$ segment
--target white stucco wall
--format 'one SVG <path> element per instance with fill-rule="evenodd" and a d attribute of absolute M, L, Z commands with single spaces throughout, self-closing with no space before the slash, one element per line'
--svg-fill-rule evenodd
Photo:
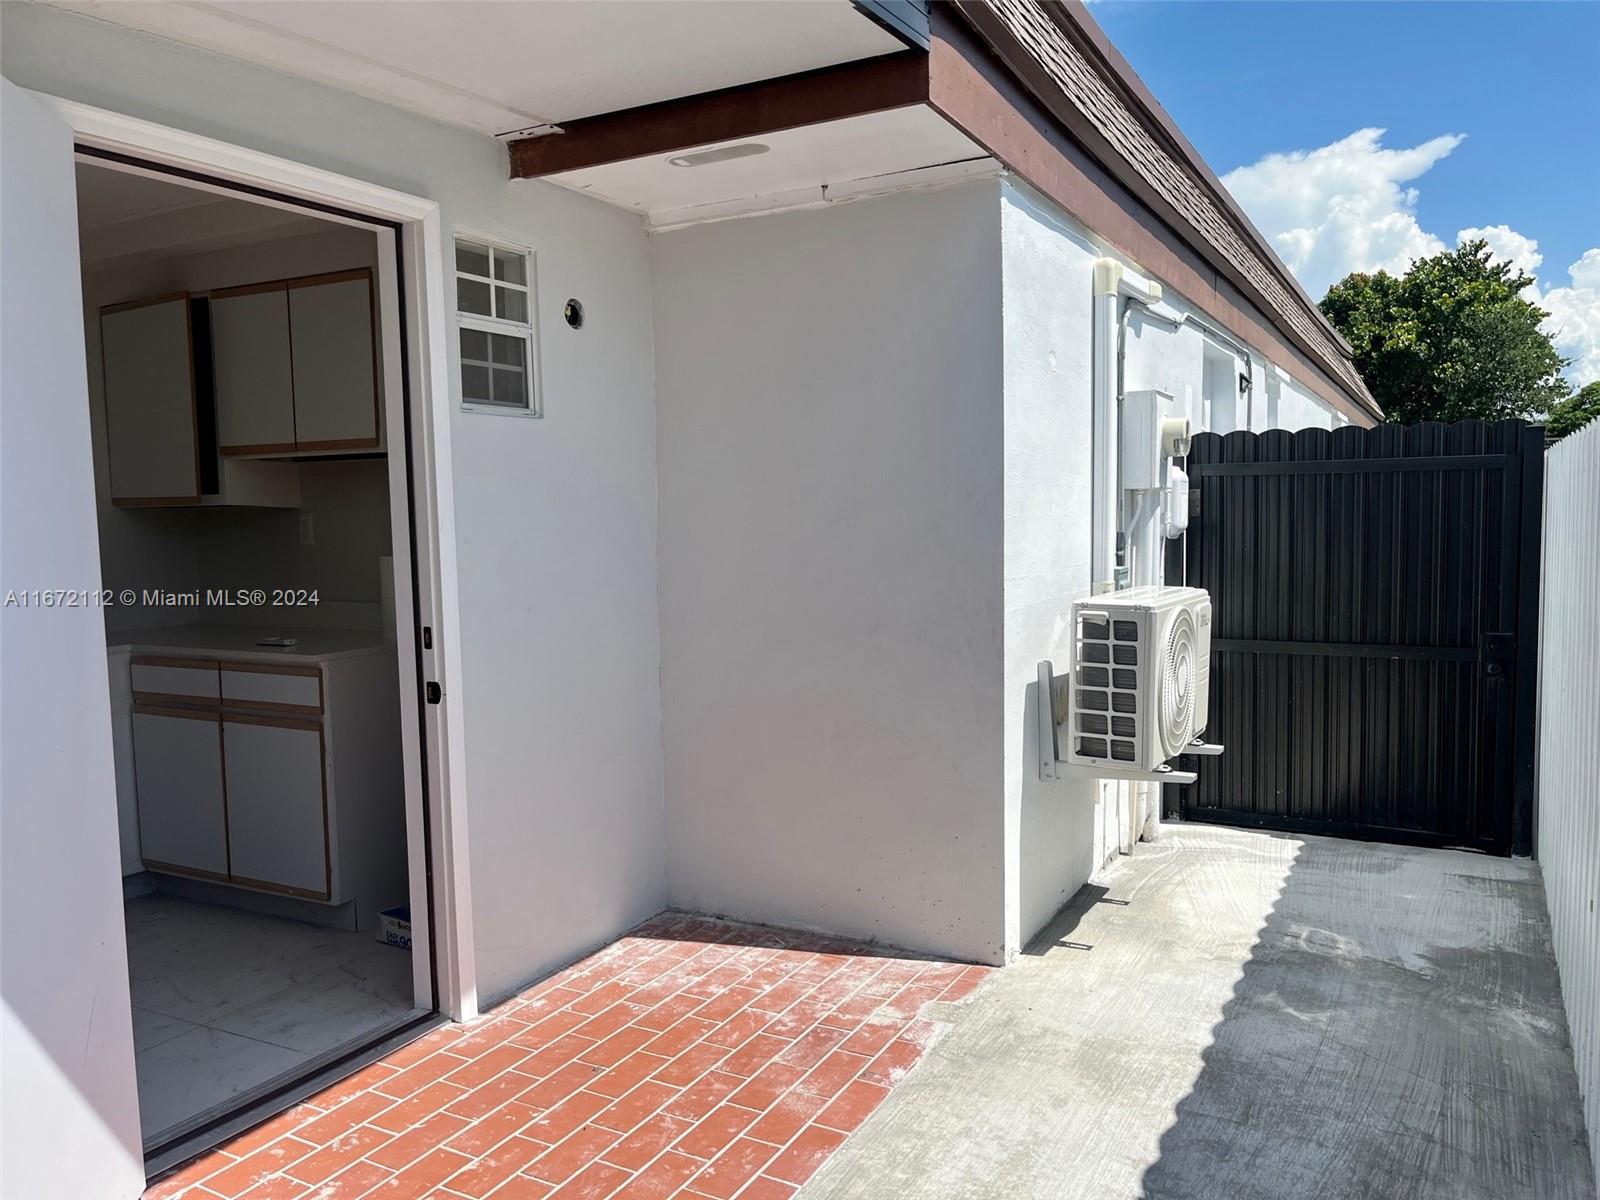
<path fill-rule="evenodd" d="M 18 84 L 281 156 L 438 201 L 444 223 L 536 249 L 545 416 L 542 421 L 452 412 L 463 676 L 449 698 L 464 709 L 468 819 L 479 996 L 490 999 L 592 947 L 660 908 L 665 899 L 659 693 L 657 684 L 655 416 L 647 244 L 637 217 L 548 185 L 509 182 L 504 149 L 492 140 L 422 119 L 353 95 L 39 5 L 4 4 L 3 74 Z M 568 296 L 582 299 L 589 321 L 575 333 L 559 317 Z"/>
<path fill-rule="evenodd" d="M 1001 188 L 1002 290 L 1004 343 L 1005 677 L 1004 709 L 1007 945 L 1019 950 L 1111 856 L 1128 848 L 1129 804 L 1148 810 L 1160 802 L 1153 789 L 1072 781 L 1038 781 L 1035 718 L 1037 663 L 1048 657 L 1063 671 L 1070 658 L 1070 606 L 1090 590 L 1090 538 L 1092 265 L 1100 256 L 1116 258 L 1132 271 L 1140 269 L 1029 187 L 1010 179 Z M 1143 317 L 1136 308 L 1129 322 L 1125 367 L 1127 390 L 1160 388 L 1176 398 L 1197 429 L 1333 427 L 1343 419 L 1259 354 L 1252 353 L 1256 397 L 1251 405 L 1234 399 L 1242 360 L 1194 327 Z M 1169 288 L 1163 304 L 1177 314 L 1205 315 Z M 1208 396 L 1221 391 L 1223 403 L 1207 404 Z M 1216 374 L 1207 381 L 1208 356 Z"/>
<path fill-rule="evenodd" d="M 1006 913 L 1009 945 L 1015 950 L 1067 902 L 1100 860 L 1093 855 L 1098 785 L 1088 780 L 1039 781 L 1037 767 L 1037 663 L 1048 657 L 1064 672 L 1070 656 L 1071 603 L 1089 591 L 1091 522 L 1091 292 L 1088 271 L 1096 255 L 1085 240 L 1033 195 L 1006 184 L 1001 194 L 1004 358 L 1005 618 L 1004 791 L 1008 836 Z"/>
<path fill-rule="evenodd" d="M 137 1196 L 143 1184 L 127 963 L 124 942 L 107 667 L 99 608 L 89 605 L 47 608 L 7 603 L 0 616 L 0 948 L 0 1195 L 31 1200 L 86 1200 Z M 69 131 L 56 117 L 8 84 L 2 86 L 0 217 L 4 280 L 0 284 L 0 486 L 0 590 L 99 589 L 93 487 L 62 493 L 62 477 L 93 480 L 84 353 L 77 331 L 77 245 L 71 227 L 51 218 L 73 194 Z"/>
<path fill-rule="evenodd" d="M 663 734 L 667 778 L 669 891 L 673 903 L 770 922 L 817 927 L 987 962 L 1003 955 L 1001 775 L 1002 550 L 999 184 L 986 182 L 687 229 L 653 237 L 659 435 Z"/>

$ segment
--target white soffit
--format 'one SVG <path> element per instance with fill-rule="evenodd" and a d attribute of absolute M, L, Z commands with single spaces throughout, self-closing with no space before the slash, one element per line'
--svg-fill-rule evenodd
<path fill-rule="evenodd" d="M 642 105 L 900 51 L 906 46 L 843 0 L 275 0 L 49 0 L 60 7 L 328 84 L 486 133 L 498 134 Z"/>
<path fill-rule="evenodd" d="M 550 175 L 545 180 L 641 213 L 657 228 L 703 220 L 943 182 L 999 170 L 984 150 L 927 106 L 916 105 L 778 132 Z M 673 165 L 673 157 L 753 142 L 768 146 L 768 152 L 689 167 Z"/>

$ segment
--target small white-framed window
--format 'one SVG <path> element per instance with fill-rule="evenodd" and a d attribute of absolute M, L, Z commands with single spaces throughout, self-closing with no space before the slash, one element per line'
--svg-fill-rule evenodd
<path fill-rule="evenodd" d="M 533 254 L 525 249 L 507 247 L 470 235 L 458 235 L 454 244 L 461 401 L 465 410 L 525 416 L 542 416 L 542 399 L 539 392 L 535 319 L 536 296 Z"/>

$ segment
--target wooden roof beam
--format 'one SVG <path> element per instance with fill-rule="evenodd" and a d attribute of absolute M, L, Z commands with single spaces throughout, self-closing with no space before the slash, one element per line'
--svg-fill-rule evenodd
<path fill-rule="evenodd" d="M 560 132 L 510 141 L 511 178 L 536 178 L 610 163 L 667 154 L 716 143 L 756 138 L 775 132 L 926 103 L 929 83 L 928 55 L 917 49 L 562 123 Z"/>

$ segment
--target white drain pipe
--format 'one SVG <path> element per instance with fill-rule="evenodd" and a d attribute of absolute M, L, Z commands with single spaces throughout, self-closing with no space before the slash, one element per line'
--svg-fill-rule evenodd
<path fill-rule="evenodd" d="M 1115 368 L 1120 331 L 1122 266 L 1113 259 L 1097 259 L 1093 269 L 1093 335 L 1091 380 L 1092 444 L 1092 469 L 1091 594 L 1100 594 L 1116 588 L 1113 553 L 1119 509 L 1115 450 L 1118 435 L 1115 395 Z"/>
<path fill-rule="evenodd" d="M 1125 271 L 1121 263 L 1108 257 L 1096 260 L 1093 270 L 1092 430 L 1092 487 L 1091 593 L 1098 594 L 1127 586 L 1125 546 L 1119 544 L 1124 532 L 1122 496 L 1119 474 L 1120 409 L 1127 314 L 1134 303 L 1150 308 L 1162 301 L 1161 285 Z"/>

